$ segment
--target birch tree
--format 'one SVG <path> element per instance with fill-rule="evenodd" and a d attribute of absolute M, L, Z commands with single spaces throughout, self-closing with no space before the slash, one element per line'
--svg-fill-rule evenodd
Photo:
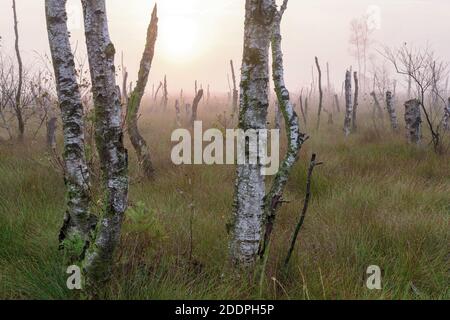
<path fill-rule="evenodd" d="M 275 12 L 273 25 L 271 45 L 272 51 L 272 61 L 273 59 L 272 69 L 273 79 L 279 107 L 284 117 L 288 146 L 286 154 L 269 192 L 265 197 L 264 202 L 264 236 L 261 241 L 259 251 L 259 256 L 263 259 L 270 242 L 277 211 L 283 203 L 283 193 L 293 167 L 297 161 L 301 147 L 307 138 L 300 130 L 299 119 L 290 100 L 290 95 L 288 90 L 285 85 L 283 55 L 281 47 L 282 42 L 281 29 L 281 23 L 284 13 L 287 8 L 288 0 L 284 0 L 280 9 Z"/>
<path fill-rule="evenodd" d="M 322 79 L 322 72 L 320 66 L 319 61 L 317 57 L 315 57 L 315 62 L 318 73 L 318 77 L 319 97 L 319 101 L 318 116 L 316 130 L 319 130 L 320 127 L 321 113 L 323 105 L 323 98 Z"/>
<path fill-rule="evenodd" d="M 445 132 L 446 132 L 450 131 L 450 98 L 448 98 L 446 107 L 444 109 L 443 125 L 443 128 Z"/>
<path fill-rule="evenodd" d="M 347 70 L 346 74 L 345 83 L 345 96 L 346 108 L 344 124 L 344 132 L 347 137 L 351 134 L 351 127 L 353 111 L 352 90 L 352 82 L 351 84 L 352 79 L 351 72 Z"/>
<path fill-rule="evenodd" d="M 409 143 L 418 145 L 421 143 L 422 133 L 421 127 L 422 127 L 421 111 L 420 106 L 420 102 L 416 99 L 406 101 L 405 106 L 405 121 L 406 125 L 407 137 Z"/>
<path fill-rule="evenodd" d="M 96 143 L 100 161 L 104 197 L 103 202 L 103 210 L 97 227 L 94 244 L 90 246 L 83 265 L 86 273 L 88 285 L 97 286 L 109 278 L 115 248 L 119 240 L 121 227 L 124 215 L 127 208 L 128 188 L 128 168 L 127 151 L 123 144 L 123 136 L 119 90 L 116 85 L 114 59 L 115 49 L 110 39 L 104 0 L 82 0 L 86 41 L 95 109 Z"/>
<path fill-rule="evenodd" d="M 77 83 L 74 59 L 71 49 L 67 25 L 66 0 L 45 0 L 45 6 L 48 36 L 53 64 L 57 91 L 62 118 L 64 145 L 65 182 L 66 186 L 66 210 L 63 227 L 61 229 L 59 239 L 62 244 L 66 241 L 77 241 L 81 239 L 86 245 L 90 239 L 90 231 L 94 221 L 89 211 L 90 199 L 90 182 L 89 173 L 86 162 L 84 138 L 84 122 L 83 107 L 79 87 Z"/>
<path fill-rule="evenodd" d="M 269 101 L 268 92 L 269 74 L 268 69 L 269 59 L 268 54 L 272 29 L 272 24 L 276 10 L 275 0 L 246 0 L 245 9 L 244 45 L 241 72 L 240 95 L 240 107 L 239 128 L 243 130 L 255 129 L 266 129 Z M 247 160 L 245 164 L 238 165 L 234 199 L 234 205 L 233 220 L 231 224 L 231 237 L 230 248 L 232 260 L 237 264 L 248 266 L 255 262 L 261 238 L 261 225 L 263 214 L 263 203 L 265 192 L 265 182 L 261 172 L 261 163 L 249 164 Z M 246 147 L 246 159 L 249 159 L 249 152 Z"/>
<path fill-rule="evenodd" d="M 395 131 L 399 130 L 398 129 L 398 120 L 396 111 L 393 99 L 393 96 L 391 91 L 387 91 L 386 94 L 386 105 L 390 120 L 392 129 Z"/>
<path fill-rule="evenodd" d="M 127 126 L 130 139 L 133 146 L 136 152 L 139 164 L 144 174 L 147 178 L 151 178 L 154 174 L 154 170 L 151 159 L 150 151 L 146 142 L 140 133 L 138 126 L 138 119 L 140 107 L 147 83 L 154 55 L 155 45 L 157 39 L 158 27 L 157 7 L 155 4 L 152 14 L 150 23 L 148 27 L 146 43 L 143 55 L 141 61 L 136 85 L 128 100 L 127 113 Z"/>

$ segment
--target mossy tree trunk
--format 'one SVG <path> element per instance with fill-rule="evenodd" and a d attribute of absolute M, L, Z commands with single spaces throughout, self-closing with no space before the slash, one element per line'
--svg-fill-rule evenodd
<path fill-rule="evenodd" d="M 65 167 L 65 176 L 67 209 L 65 214 L 64 223 L 60 231 L 59 239 L 62 245 L 66 241 L 76 241 L 80 239 L 87 244 L 90 239 L 90 233 L 92 222 L 89 210 L 90 200 L 90 179 L 85 156 L 84 127 L 84 117 L 80 91 L 77 83 L 75 65 L 69 38 L 69 34 L 67 26 L 66 0 L 46 0 L 45 3 L 48 37 L 55 75 L 56 87 L 62 118 L 64 145 L 64 151 L 63 155 Z"/>
<path fill-rule="evenodd" d="M 280 10 L 276 12 L 273 25 L 272 41 L 271 42 L 273 64 L 272 69 L 273 79 L 279 107 L 284 117 L 288 146 L 286 154 L 269 192 L 264 199 L 264 221 L 263 225 L 264 229 L 264 236 L 261 241 L 259 249 L 259 254 L 262 259 L 266 253 L 266 250 L 270 242 L 277 211 L 282 203 L 284 190 L 290 175 L 293 167 L 297 161 L 300 150 L 307 137 L 300 132 L 300 126 L 298 117 L 290 100 L 290 94 L 285 84 L 284 75 L 284 69 L 282 48 L 281 23 L 283 15 L 287 7 L 288 0 L 284 0 Z"/>
<path fill-rule="evenodd" d="M 113 261 L 114 252 L 120 237 L 121 226 L 128 203 L 128 155 L 123 143 L 122 117 L 119 90 L 116 85 L 114 60 L 115 54 L 115 49 L 110 39 L 107 20 L 105 0 L 82 0 L 86 41 L 90 70 L 95 111 L 96 144 L 99 156 L 102 175 L 103 193 L 104 191 L 103 210 L 96 231 L 94 243 L 90 246 L 83 264 L 87 279 L 88 286 L 96 288 L 109 279 Z"/>
<path fill-rule="evenodd" d="M 241 71 L 239 123 L 239 128 L 245 131 L 252 129 L 266 129 L 267 123 L 267 115 L 269 103 L 268 91 L 269 75 L 269 50 L 273 19 L 276 12 L 276 5 L 274 0 L 246 0 L 245 5 L 244 45 Z M 247 160 L 245 164 L 238 165 L 235 187 L 233 218 L 231 225 L 231 232 L 230 253 L 235 264 L 242 266 L 252 266 L 256 260 L 261 237 L 261 231 L 265 190 L 265 181 L 261 171 L 262 167 L 260 163 L 250 165 Z M 249 151 L 247 147 L 245 155 L 248 161 Z"/>
<path fill-rule="evenodd" d="M 154 173 L 154 169 L 152 163 L 149 149 L 145 140 L 140 133 L 138 126 L 138 116 L 141 103 L 148 80 L 154 54 L 158 30 L 157 6 L 155 5 L 152 14 L 151 21 L 148 28 L 145 49 L 141 60 L 137 83 L 128 101 L 127 122 L 128 133 L 132 144 L 136 152 L 139 164 L 144 174 L 147 178 L 151 178 Z"/>

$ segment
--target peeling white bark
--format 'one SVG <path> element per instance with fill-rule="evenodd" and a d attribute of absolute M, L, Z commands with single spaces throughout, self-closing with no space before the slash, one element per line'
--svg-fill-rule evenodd
<path fill-rule="evenodd" d="M 293 167 L 297 161 L 301 147 L 307 138 L 300 130 L 299 119 L 290 100 L 290 94 L 285 84 L 284 75 L 284 68 L 282 48 L 281 23 L 283 15 L 287 7 L 287 0 L 285 0 L 280 10 L 276 12 L 274 19 L 271 45 L 272 49 L 272 58 L 273 62 L 272 67 L 273 80 L 278 101 L 278 105 L 284 117 L 288 146 L 286 154 L 269 192 L 266 196 L 264 202 L 264 236 L 260 243 L 259 254 L 262 259 L 269 244 L 277 212 L 282 203 L 284 190 Z"/>
<path fill-rule="evenodd" d="M 46 0 L 45 3 L 48 37 L 55 75 L 56 86 L 62 118 L 64 143 L 65 182 L 67 191 L 67 210 L 65 215 L 64 224 L 61 229 L 59 238 L 60 242 L 75 237 L 81 237 L 85 242 L 89 241 L 89 235 L 91 224 L 89 211 L 90 193 L 90 180 L 85 155 L 83 108 L 80 92 L 77 83 L 74 59 L 71 49 L 67 25 L 66 0 Z"/>
<path fill-rule="evenodd" d="M 421 117 L 420 101 L 413 99 L 415 100 L 410 100 L 405 103 L 405 119 L 407 135 L 408 142 L 410 143 L 419 145 L 421 143 L 422 133 L 421 126 L 422 122 Z"/>
<path fill-rule="evenodd" d="M 86 272 L 88 284 L 97 285 L 108 279 L 113 260 L 114 250 L 119 240 L 122 221 L 127 207 L 128 185 L 128 170 L 127 151 L 124 147 L 123 140 L 120 97 L 116 86 L 114 61 L 115 49 L 109 37 L 105 0 L 82 0 L 86 40 L 90 70 L 95 111 L 96 143 L 99 155 L 103 180 L 104 203 L 103 210 L 96 232 L 95 242 L 89 249 L 83 265 Z"/>
<path fill-rule="evenodd" d="M 352 90 L 352 76 L 350 71 L 346 71 L 345 86 L 345 96 L 346 108 L 344 124 L 344 132 L 347 137 L 351 134 L 351 128 L 353 112 Z"/>
<path fill-rule="evenodd" d="M 450 98 L 448 98 L 447 106 L 444 109 L 443 126 L 444 131 L 450 131 Z"/>
<path fill-rule="evenodd" d="M 267 115 L 269 103 L 268 92 L 269 75 L 268 68 L 269 62 L 268 55 L 273 19 L 276 12 L 276 5 L 274 0 L 246 0 L 245 7 L 245 20 L 243 56 L 241 72 L 240 97 L 240 111 L 239 128 L 244 130 L 255 129 L 266 129 Z M 263 214 L 263 201 L 265 193 L 265 185 L 264 178 L 261 173 L 261 164 L 254 165 L 246 164 L 238 166 L 234 200 L 234 220 L 231 227 L 232 236 L 230 246 L 231 256 L 235 263 L 246 266 L 250 265 L 255 262 L 261 237 L 261 226 Z M 245 154 L 248 156 L 248 149 Z"/>
<path fill-rule="evenodd" d="M 391 91 L 387 91 L 386 94 L 386 101 L 387 111 L 388 111 L 392 129 L 395 131 L 399 130 L 398 129 L 398 120 L 396 111 L 393 99 L 393 96 Z"/>

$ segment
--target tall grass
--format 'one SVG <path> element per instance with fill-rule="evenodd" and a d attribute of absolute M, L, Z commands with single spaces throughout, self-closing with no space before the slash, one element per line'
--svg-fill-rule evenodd
<path fill-rule="evenodd" d="M 132 182 L 130 193 L 130 207 L 125 223 L 112 277 L 102 297 L 108 299 L 248 299 L 257 298 L 280 299 L 449 299 L 449 263 L 450 163 L 447 155 L 436 155 L 426 146 L 418 149 L 406 144 L 402 135 L 393 135 L 388 128 L 373 130 L 369 116 L 360 119 L 360 130 L 346 140 L 343 136 L 340 119 L 331 127 L 323 124 L 320 133 L 311 132 L 311 138 L 303 149 L 290 181 L 285 197 L 288 201 L 279 212 L 261 298 L 254 276 L 237 273 L 229 266 L 227 224 L 231 215 L 235 168 L 231 166 L 174 166 L 170 160 L 170 135 L 175 126 L 175 116 L 171 113 L 154 112 L 143 117 L 140 125 L 153 153 L 153 160 L 157 173 L 155 181 L 141 180 L 133 152 L 129 147 Z M 66 289 L 66 267 L 58 250 L 57 236 L 64 214 L 64 184 L 60 173 L 51 165 L 41 142 L 22 145 L 0 145 L 0 297 L 10 299 L 82 299 L 83 295 Z M 317 153 L 320 160 L 326 163 L 313 174 L 313 195 L 307 218 L 287 273 L 283 272 L 282 265 L 304 196 L 307 162 L 312 152 Z M 369 265 L 379 265 L 383 270 L 382 290 L 368 290 L 365 285 L 366 270 Z M 215 114 L 222 113 L 217 108 L 204 106 L 202 117 L 209 127 L 215 123 Z"/>

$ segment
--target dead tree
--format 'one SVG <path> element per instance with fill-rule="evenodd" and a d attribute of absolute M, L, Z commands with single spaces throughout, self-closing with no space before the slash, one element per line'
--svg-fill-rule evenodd
<path fill-rule="evenodd" d="M 295 247 L 299 233 L 304 223 L 309 205 L 311 197 L 311 192 L 312 178 L 313 172 L 316 166 L 322 165 L 323 163 L 316 160 L 317 156 L 313 153 L 310 163 L 307 176 L 307 182 L 305 199 L 302 211 L 301 212 L 299 220 L 294 231 L 288 253 L 285 260 L 284 267 L 286 268 L 288 265 Z"/>
<path fill-rule="evenodd" d="M 154 170 L 151 159 L 150 151 L 146 142 L 140 133 L 138 126 L 138 119 L 140 107 L 147 83 L 154 55 L 158 31 L 158 27 L 157 6 L 155 5 L 152 14 L 150 23 L 148 27 L 145 49 L 141 60 L 137 83 L 129 98 L 127 109 L 127 128 L 131 142 L 136 152 L 139 164 L 146 178 L 150 178 L 154 175 Z M 164 97 L 166 97 L 167 85 L 165 76 L 164 81 Z"/>
<path fill-rule="evenodd" d="M 376 93 L 374 92 L 376 91 L 373 91 L 369 94 L 372 96 L 374 103 L 374 108 L 373 115 L 375 118 L 375 115 L 380 119 L 382 120 L 383 118 L 383 112 L 380 104 Z"/>
<path fill-rule="evenodd" d="M 159 92 L 163 86 L 163 82 L 160 82 L 160 83 L 155 93 L 154 97 L 154 101 L 157 101 L 157 97 Z"/>
<path fill-rule="evenodd" d="M 192 107 L 191 124 L 192 128 L 194 125 L 194 123 L 197 119 L 198 106 L 200 102 L 203 97 L 204 91 L 203 93 L 203 89 L 200 89 L 194 99 Z"/>
<path fill-rule="evenodd" d="M 359 93 L 359 84 L 358 73 L 356 72 L 354 72 L 354 78 L 355 88 L 354 99 L 352 117 L 352 128 L 353 132 L 356 132 L 357 128 L 357 110 L 359 102 L 358 103 Z"/>
<path fill-rule="evenodd" d="M 350 71 L 346 71 L 345 88 L 345 92 L 346 110 L 344 124 L 344 130 L 345 136 L 349 136 L 351 133 L 351 127 L 353 112 L 352 90 L 352 76 Z"/>
<path fill-rule="evenodd" d="M 272 33 L 272 22 L 277 9 L 274 0 L 246 0 L 245 11 L 244 44 L 241 72 L 239 128 L 243 130 L 257 129 L 265 129 L 267 125 L 267 112 L 269 104 L 268 90 L 269 74 L 269 56 L 268 58 L 270 40 Z M 232 260 L 237 264 L 244 266 L 250 266 L 256 261 L 261 235 L 261 226 L 263 215 L 263 201 L 265 194 L 265 180 L 261 172 L 262 167 L 261 163 L 253 164 L 248 164 L 249 150 L 246 150 L 246 164 L 239 164 L 237 170 L 237 177 L 235 186 L 233 219 L 230 226 L 231 238 L 230 249 Z"/>
<path fill-rule="evenodd" d="M 405 45 L 400 49 L 396 50 L 396 52 L 392 52 L 389 48 L 385 48 L 382 54 L 386 59 L 392 63 L 398 74 L 408 77 L 408 79 L 415 83 L 417 90 L 419 101 L 432 137 L 432 141 L 435 152 L 441 152 L 441 142 L 440 129 L 439 125 L 435 125 L 431 116 L 432 107 L 427 110 L 426 103 L 426 95 L 429 90 L 433 90 L 434 84 L 442 79 L 447 72 L 447 64 L 439 59 L 435 58 L 433 51 L 427 47 L 424 49 L 413 49 L 409 48 Z"/>
<path fill-rule="evenodd" d="M 397 131 L 398 129 L 398 120 L 396 111 L 395 106 L 393 102 L 393 96 L 391 91 L 387 91 L 386 94 L 386 105 L 390 120 L 391 126 L 394 131 Z"/>
<path fill-rule="evenodd" d="M 179 102 L 177 99 L 175 102 L 176 121 L 176 123 L 177 127 L 181 127 L 182 123 L 181 122 L 181 114 Z"/>
<path fill-rule="evenodd" d="M 45 0 L 45 6 L 48 36 L 54 71 L 58 98 L 61 110 L 64 142 L 64 150 L 63 154 L 66 191 L 66 211 L 63 225 L 60 231 L 59 240 L 62 245 L 67 241 L 76 243 L 80 240 L 86 244 L 90 242 L 90 234 L 94 219 L 93 220 L 89 210 L 90 202 L 90 179 L 86 161 L 84 138 L 84 117 L 80 91 L 77 81 L 74 59 L 69 39 L 69 34 L 67 26 L 66 0 Z M 53 141 L 54 133 L 51 134 Z"/>
<path fill-rule="evenodd" d="M 271 43 L 272 51 L 272 71 L 275 90 L 280 108 L 284 116 L 288 146 L 284 159 L 278 172 L 275 177 L 269 193 L 264 197 L 264 219 L 263 224 L 264 232 L 264 236 L 261 241 L 259 249 L 259 255 L 263 262 L 264 258 L 271 240 L 271 236 L 277 212 L 283 202 L 283 196 L 285 187 L 287 183 L 293 167 L 297 161 L 300 150 L 307 137 L 300 132 L 299 120 L 291 102 L 289 92 L 285 85 L 282 47 L 281 24 L 282 18 L 284 13 L 287 8 L 288 0 L 284 0 L 280 9 L 276 11 L 273 22 L 272 39 Z"/>
<path fill-rule="evenodd" d="M 307 121 L 305 112 L 303 104 L 303 100 L 302 93 L 299 98 L 300 112 L 301 110 L 302 117 L 304 121 L 305 127 L 307 126 Z"/>
<path fill-rule="evenodd" d="M 334 95 L 334 99 L 336 110 L 339 114 L 340 112 L 340 106 L 338 94 L 336 94 Z"/>
<path fill-rule="evenodd" d="M 450 98 L 448 98 L 447 104 L 445 108 L 444 109 L 444 114 L 442 122 L 443 124 L 443 128 L 445 132 L 446 132 L 450 131 Z"/>
<path fill-rule="evenodd" d="M 231 68 L 233 85 L 232 98 L 232 107 L 233 113 L 235 116 L 238 112 L 238 92 L 237 88 L 235 72 L 234 67 L 233 60 L 230 60 L 230 64 Z"/>
<path fill-rule="evenodd" d="M 318 77 L 319 97 L 319 101 L 318 116 L 316 130 L 319 130 L 320 126 L 321 115 L 323 104 L 323 98 L 322 79 L 322 74 L 318 59 L 319 58 L 315 57 L 315 62 L 317 69 L 318 73 Z"/>
<path fill-rule="evenodd" d="M 122 222 L 128 205 L 128 155 L 123 143 L 123 132 L 121 114 L 121 105 L 115 78 L 114 56 L 116 51 L 110 39 L 109 34 L 106 12 L 105 0 L 82 0 L 86 41 L 92 86 L 92 90 L 95 109 L 96 143 L 102 174 L 102 183 L 104 192 L 103 207 L 93 243 L 89 248 L 83 265 L 87 279 L 87 285 L 95 288 L 109 278 L 113 261 L 113 255 L 119 240 Z"/>
<path fill-rule="evenodd" d="M 421 117 L 420 102 L 416 99 L 406 101 L 405 106 L 405 121 L 406 125 L 407 137 L 409 143 L 419 145 L 421 142 L 422 134 L 421 130 L 422 122 Z"/>
<path fill-rule="evenodd" d="M 164 76 L 163 94 L 163 106 L 165 111 L 167 109 L 168 101 L 168 91 L 167 82 L 167 78 L 168 77 Z"/>
<path fill-rule="evenodd" d="M 23 108 L 22 94 L 23 86 L 23 64 L 19 47 L 19 40 L 18 23 L 16 5 L 16 1 L 12 0 L 12 4 L 14 21 L 15 45 L 15 51 L 18 64 L 18 80 L 17 87 L 15 95 L 15 99 L 13 107 L 15 112 L 16 117 L 18 126 L 18 137 L 19 141 L 23 141 L 25 132 L 25 122 L 22 108 Z"/>

